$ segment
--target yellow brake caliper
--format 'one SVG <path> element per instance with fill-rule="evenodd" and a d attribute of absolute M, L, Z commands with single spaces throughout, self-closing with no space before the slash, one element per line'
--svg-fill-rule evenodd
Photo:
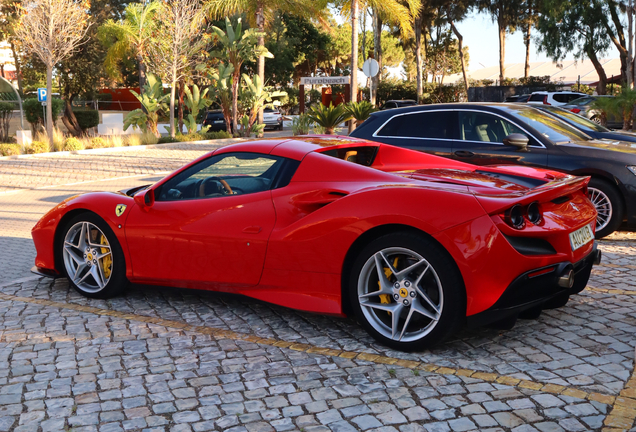
<path fill-rule="evenodd" d="M 112 266 L 112 254 L 109 255 L 102 258 L 102 267 L 104 275 L 104 278 L 107 279 L 110 277 Z M 105 245 L 109 245 L 104 235 L 101 236 L 100 244 Z M 108 248 L 100 248 L 102 254 L 108 252 Z"/>
<path fill-rule="evenodd" d="M 387 294 L 381 294 L 379 296 L 381 304 L 389 304 L 391 301 L 391 296 Z M 386 276 L 388 280 L 392 272 L 391 271 L 388 267 L 384 267 L 383 269 Z M 393 264 L 393 267 L 396 268 L 398 263 L 398 258 L 396 257 Z M 386 312 L 390 315 L 391 315 L 391 312 Z M 380 282 L 378 282 L 379 287 L 380 286 Z"/>

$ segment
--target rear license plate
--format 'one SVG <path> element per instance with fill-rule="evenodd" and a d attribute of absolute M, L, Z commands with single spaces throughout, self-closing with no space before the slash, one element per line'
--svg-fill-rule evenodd
<path fill-rule="evenodd" d="M 224 123 L 224 120 L 215 120 L 214 123 L 217 124 Z"/>
<path fill-rule="evenodd" d="M 570 241 L 571 245 L 573 251 L 578 249 L 593 240 L 594 236 L 591 226 L 589 224 L 569 234 Z"/>

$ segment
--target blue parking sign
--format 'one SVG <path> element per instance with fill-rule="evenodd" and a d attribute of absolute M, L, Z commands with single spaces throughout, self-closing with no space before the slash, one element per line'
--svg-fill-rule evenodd
<path fill-rule="evenodd" d="M 37 89 L 38 101 L 41 102 L 46 102 L 47 100 L 47 89 L 45 88 L 39 88 Z"/>

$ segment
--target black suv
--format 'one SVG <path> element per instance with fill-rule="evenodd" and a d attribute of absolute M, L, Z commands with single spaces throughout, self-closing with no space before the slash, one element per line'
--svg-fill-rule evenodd
<path fill-rule="evenodd" d="M 617 229 L 625 221 L 629 227 L 636 227 L 636 145 L 629 143 L 594 140 L 588 135 L 553 116 L 527 105 L 484 103 L 468 103 L 418 106 L 373 113 L 351 136 L 413 149 L 478 165 L 513 164 L 543 167 L 577 175 L 592 177 L 589 186 L 589 196 L 599 212 L 597 223 L 597 238 L 605 237 Z"/>

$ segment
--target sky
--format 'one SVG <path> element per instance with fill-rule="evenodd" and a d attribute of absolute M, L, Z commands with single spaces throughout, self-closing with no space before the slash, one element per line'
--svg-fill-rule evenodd
<path fill-rule="evenodd" d="M 492 21 L 489 15 L 475 12 L 463 21 L 457 24 L 458 29 L 464 38 L 464 45 L 468 46 L 470 57 L 468 70 L 473 71 L 486 67 L 497 66 L 499 61 L 498 33 L 497 26 Z M 518 30 L 515 34 L 507 35 L 505 63 L 520 63 L 525 62 L 525 47 L 522 33 Z M 549 61 L 545 53 L 537 52 L 536 45 L 532 40 L 531 45 L 530 62 Z M 600 57 L 604 58 L 618 58 L 618 51 L 613 47 L 609 52 Z M 573 54 L 566 56 L 566 60 L 574 60 Z M 367 25 L 371 31 L 370 24 L 370 18 Z M 342 22 L 340 17 L 337 21 Z"/>

